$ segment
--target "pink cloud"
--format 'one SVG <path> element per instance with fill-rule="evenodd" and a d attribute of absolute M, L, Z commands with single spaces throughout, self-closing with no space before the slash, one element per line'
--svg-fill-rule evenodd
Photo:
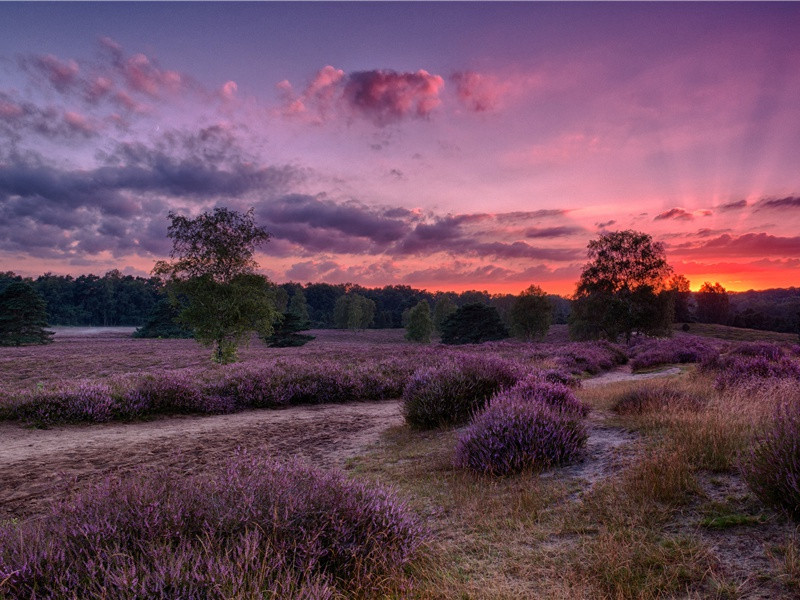
<path fill-rule="evenodd" d="M 219 93 L 220 98 L 225 102 L 230 102 L 236 99 L 236 97 L 238 90 L 238 84 L 234 81 L 228 81 L 220 88 Z"/>
<path fill-rule="evenodd" d="M 87 83 L 85 95 L 87 101 L 93 104 L 95 104 L 108 95 L 113 87 L 113 82 L 107 77 L 98 76 L 91 81 Z"/>
<path fill-rule="evenodd" d="M 72 111 L 67 111 L 64 115 L 64 120 L 67 126 L 74 131 L 88 137 L 94 135 L 98 132 L 97 127 L 91 124 L 87 118 L 80 114 Z"/>
<path fill-rule="evenodd" d="M 441 76 L 431 74 L 424 70 L 401 73 L 390 70 L 372 70 L 347 74 L 342 70 L 328 65 L 319 71 L 302 93 L 296 93 L 291 83 L 285 79 L 278 83 L 277 87 L 283 101 L 282 113 L 287 116 L 302 115 L 316 123 L 328 121 L 338 111 L 339 115 L 348 117 L 353 116 L 365 118 L 380 126 L 409 117 L 425 118 L 441 104 L 440 93 L 444 86 L 444 80 Z"/>
<path fill-rule="evenodd" d="M 52 55 L 48 54 L 43 56 L 36 56 L 30 60 L 30 64 L 49 81 L 52 86 L 60 92 L 64 93 L 77 82 L 80 69 L 77 63 L 73 60 L 62 60 Z"/>
<path fill-rule="evenodd" d="M 456 84 L 456 93 L 458 98 L 467 109 L 478 112 L 489 111 L 497 108 L 503 96 L 507 94 L 510 88 L 510 83 L 499 81 L 495 76 L 471 71 L 460 71 L 453 74 L 450 79 Z"/>
<path fill-rule="evenodd" d="M 361 113 L 380 125 L 401 119 L 408 116 L 425 117 L 441 104 L 439 94 L 445 85 L 442 76 L 431 74 L 424 70 L 419 70 L 414 73 L 399 73 L 389 70 L 374 70 L 353 73 L 349 75 L 343 94 L 352 112 Z"/>
<path fill-rule="evenodd" d="M 159 97 L 166 92 L 177 92 L 183 83 L 183 77 L 179 72 L 160 69 L 155 62 L 143 54 L 139 53 L 132 56 L 121 65 L 121 72 L 126 82 L 131 89 L 152 97 Z"/>

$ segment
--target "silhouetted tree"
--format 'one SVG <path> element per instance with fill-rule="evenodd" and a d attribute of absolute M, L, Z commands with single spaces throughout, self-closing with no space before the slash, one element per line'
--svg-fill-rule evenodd
<path fill-rule="evenodd" d="M 481 303 L 466 304 L 459 308 L 446 319 L 442 325 L 442 336 L 441 341 L 446 344 L 458 344 L 477 343 L 508 338 L 509 334 L 496 309 Z"/>
<path fill-rule="evenodd" d="M 690 282 L 684 275 L 676 274 L 670 280 L 668 286 L 669 290 L 674 294 L 674 303 L 675 321 L 685 323 L 691 321 L 690 304 L 691 297 Z"/>
<path fill-rule="evenodd" d="M 308 307 L 304 293 L 301 287 L 297 287 L 288 304 L 286 312 L 287 312 L 297 318 L 297 322 L 305 328 L 307 328 L 309 324 L 309 318 Z"/>
<path fill-rule="evenodd" d="M 629 340 L 634 331 L 652 335 L 670 335 L 674 311 L 672 297 L 665 289 L 665 282 L 672 269 L 667 264 L 663 244 L 653 242 L 650 235 L 630 230 L 602 234 L 597 240 L 589 241 L 588 252 L 590 262 L 586 264 L 580 278 L 570 317 L 570 335 L 575 339 L 586 339 L 602 337 L 614 341 L 622 334 Z"/>
<path fill-rule="evenodd" d="M 552 306 L 545 292 L 539 286 L 531 285 L 516 298 L 510 310 L 511 331 L 514 336 L 526 340 L 530 340 L 540 337 L 544 337 L 549 329 L 552 318 Z"/>
<path fill-rule="evenodd" d="M 7 285 L 0 295 L 0 345 L 7 346 L 18 346 L 30 344 L 47 344 L 52 342 L 53 332 L 46 330 L 47 324 L 45 301 L 30 284 L 24 281 L 15 281 Z"/>
<path fill-rule="evenodd" d="M 696 299 L 698 310 L 698 318 L 701 322 L 723 324 L 727 323 L 730 309 L 730 301 L 727 292 L 723 286 L 718 282 L 712 285 L 709 281 L 704 283 L 696 295 Z"/>
<path fill-rule="evenodd" d="M 436 331 L 441 332 L 442 325 L 446 318 L 456 311 L 457 307 L 454 301 L 450 297 L 449 295 L 442 295 L 436 302 L 433 313 L 433 324 Z"/>

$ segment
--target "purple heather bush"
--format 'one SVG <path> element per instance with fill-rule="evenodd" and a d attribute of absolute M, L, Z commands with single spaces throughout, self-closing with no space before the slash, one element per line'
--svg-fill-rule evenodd
<path fill-rule="evenodd" d="M 267 462 L 240 455 L 217 477 L 172 478 L 159 473 L 139 473 L 125 480 L 111 479 L 53 508 L 42 519 L 0 525 L 0 598 L 113 598 L 123 600 L 138 598 L 223 599 L 232 598 L 291 598 L 322 599 L 408 591 L 403 571 L 420 555 L 427 536 L 418 519 L 391 492 L 354 482 L 339 474 L 320 471 L 295 463 Z"/>
<path fill-rule="evenodd" d="M 730 386 L 745 385 L 753 381 L 775 379 L 795 379 L 800 380 L 800 362 L 797 358 L 780 355 L 765 347 L 764 352 L 756 354 L 748 353 L 756 351 L 748 349 L 744 353 L 733 351 L 721 356 L 714 356 L 704 360 L 701 366 L 702 370 L 716 373 L 715 387 L 720 390 Z"/>
<path fill-rule="evenodd" d="M 678 338 L 664 339 L 646 339 L 632 346 L 630 364 L 633 371 L 649 368 L 666 364 L 685 363 L 698 363 L 716 354 L 718 345 L 710 341 L 695 337 L 682 336 Z"/>
<path fill-rule="evenodd" d="M 735 346 L 730 350 L 729 354 L 734 355 L 738 355 L 752 357 L 763 357 L 770 361 L 779 361 L 784 355 L 784 349 L 780 346 L 776 344 L 767 342 L 745 342 Z"/>
<path fill-rule="evenodd" d="M 778 408 L 772 422 L 742 461 L 742 470 L 746 481 L 755 494 L 766 504 L 785 509 L 795 520 L 800 520 L 800 403 L 787 403 Z"/>
<path fill-rule="evenodd" d="M 618 365 L 625 364 L 628 359 L 627 355 L 621 347 L 606 341 L 597 342 L 581 342 L 566 344 L 557 348 L 554 353 L 556 362 L 560 368 L 574 374 L 588 373 L 594 375 L 609 370 Z"/>
<path fill-rule="evenodd" d="M 450 359 L 435 367 L 423 368 L 414 373 L 403 392 L 404 410 L 405 419 L 411 425 L 422 428 L 432 428 L 465 423 L 478 410 L 483 407 L 488 399 L 497 392 L 516 383 L 522 375 L 522 367 L 517 363 L 500 358 L 465 355 L 459 359 Z"/>
<path fill-rule="evenodd" d="M 512 398 L 520 401 L 535 402 L 541 403 L 554 410 L 569 412 L 581 416 L 586 416 L 589 412 L 589 407 L 581 402 L 574 394 L 571 388 L 561 383 L 548 381 L 546 374 L 534 372 L 521 379 L 514 385 L 506 390 L 501 392 L 490 400 L 490 404 Z"/>
<path fill-rule="evenodd" d="M 566 410 L 563 398 L 565 387 L 554 384 L 543 384 L 537 394 L 530 393 L 534 386 L 527 386 L 515 393 L 509 391 L 492 399 L 488 407 L 474 417 L 473 421 L 460 435 L 457 443 L 454 462 L 457 467 L 470 469 L 483 474 L 501 476 L 528 470 L 538 470 L 567 463 L 579 457 L 587 439 L 587 433 L 580 411 Z M 544 399 L 548 385 L 557 398 Z"/>

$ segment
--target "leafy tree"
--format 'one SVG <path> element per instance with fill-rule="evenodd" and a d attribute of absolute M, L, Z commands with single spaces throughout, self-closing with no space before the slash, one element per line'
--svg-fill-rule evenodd
<path fill-rule="evenodd" d="M 375 315 L 376 303 L 360 294 L 350 292 L 338 298 L 335 304 L 334 311 L 334 322 L 338 328 L 355 330 L 368 328 L 372 323 Z"/>
<path fill-rule="evenodd" d="M 531 340 L 546 335 L 551 323 L 553 307 L 546 293 L 539 286 L 531 285 L 516 298 L 510 309 L 511 332 L 517 337 L 527 340 Z"/>
<path fill-rule="evenodd" d="M 433 313 L 433 321 L 434 327 L 437 332 L 441 332 L 444 321 L 453 313 L 458 309 L 454 301 L 447 295 L 442 295 L 436 302 Z"/>
<path fill-rule="evenodd" d="M 27 344 L 47 344 L 52 342 L 52 332 L 46 330 L 47 324 L 46 304 L 44 300 L 29 283 L 22 281 L 15 281 L 7 286 L 0 294 L 0 345 L 7 346 L 19 346 Z"/>
<path fill-rule="evenodd" d="M 671 271 L 666 259 L 663 244 L 653 242 L 650 235 L 630 230 L 602 234 L 597 240 L 589 241 L 588 252 L 590 262 L 586 264 L 580 278 L 570 317 L 570 334 L 575 339 L 583 339 L 603 337 L 614 341 L 622 334 L 629 340 L 634 331 L 652 335 L 671 335 L 671 322 L 674 312 L 672 297 L 665 289 L 665 282 Z"/>
<path fill-rule="evenodd" d="M 134 332 L 133 337 L 140 338 L 190 338 L 194 337 L 193 332 L 178 322 L 181 313 L 181 309 L 172 303 L 166 297 L 157 304 L 150 317 L 145 324 Z"/>
<path fill-rule="evenodd" d="M 297 321 L 303 328 L 307 328 L 309 324 L 309 317 L 307 301 L 303 292 L 302 288 L 298 287 L 289 301 L 287 310 L 286 312 L 297 318 Z"/>
<path fill-rule="evenodd" d="M 684 275 L 676 274 L 671 279 L 668 286 L 674 297 L 674 301 L 675 321 L 685 323 L 691 321 L 690 304 L 691 294 L 689 281 Z"/>
<path fill-rule="evenodd" d="M 408 323 L 405 336 L 408 340 L 417 342 L 428 343 L 431 341 L 431 337 L 433 330 L 433 323 L 429 304 L 423 300 L 410 310 Z"/>
<path fill-rule="evenodd" d="M 179 321 L 194 330 L 196 339 L 203 344 L 214 347 L 213 360 L 222 363 L 235 362 L 238 345 L 247 341 L 249 332 L 254 331 L 265 337 L 271 334 L 273 321 L 278 317 L 274 304 L 274 286 L 264 277 L 253 272 L 258 266 L 253 257 L 255 248 L 269 240 L 269 233 L 254 223 L 252 209 L 244 214 L 224 208 L 216 208 L 193 219 L 169 212 L 171 223 L 167 233 L 173 241 L 172 262 L 159 261 L 154 268 L 155 273 L 167 279 L 173 304 L 178 304 L 180 296 L 187 301 L 180 313 Z"/>
<path fill-rule="evenodd" d="M 702 322 L 723 324 L 727 323 L 730 309 L 730 301 L 727 292 L 723 286 L 717 282 L 713 285 L 709 282 L 705 282 L 696 295 L 696 300 L 698 308 L 698 319 Z"/>
<path fill-rule="evenodd" d="M 481 303 L 474 303 L 461 306 L 447 318 L 442 325 L 442 342 L 446 344 L 458 344 L 477 343 L 508 338 L 509 334 L 496 309 Z"/>

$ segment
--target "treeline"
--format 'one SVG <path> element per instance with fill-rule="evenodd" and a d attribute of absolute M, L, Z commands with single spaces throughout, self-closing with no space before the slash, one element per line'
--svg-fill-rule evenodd
<path fill-rule="evenodd" d="M 24 278 L 12 272 L 0 273 L 0 293 L 12 282 L 26 281 L 45 299 L 49 326 L 142 326 L 154 313 L 166 294 L 161 279 L 122 275 L 117 269 L 102 275 L 82 275 L 77 278 L 47 273 L 36 278 Z M 368 288 L 351 284 L 308 283 L 304 285 L 290 282 L 276 286 L 275 294 L 279 311 L 284 312 L 297 294 L 297 289 L 303 292 L 310 328 L 337 328 L 336 304 L 341 296 L 359 294 L 375 303 L 374 317 L 368 327 L 375 328 L 399 328 L 404 326 L 404 315 L 423 299 L 432 307 L 441 299 L 446 297 L 459 307 L 470 303 L 482 303 L 494 307 L 506 322 L 516 296 L 509 294 L 490 294 L 486 291 L 446 292 L 433 293 L 403 285 L 393 285 L 380 288 Z M 549 298 L 554 308 L 553 323 L 565 323 L 569 314 L 569 300 L 551 294 Z"/>
<path fill-rule="evenodd" d="M 52 326 L 142 326 L 156 310 L 165 293 L 161 279 L 122 275 L 117 269 L 100 276 L 94 275 L 66 276 L 47 273 L 34 278 L 24 278 L 12 272 L 0 273 L 0 292 L 16 280 L 30 283 L 46 302 L 48 322 Z M 510 311 L 517 296 L 510 294 L 491 294 L 485 291 L 447 292 L 430 292 L 403 285 L 368 288 L 353 284 L 291 283 L 276 285 L 276 297 L 279 310 L 284 311 L 298 290 L 302 290 L 311 328 L 336 328 L 336 302 L 341 296 L 357 294 L 371 300 L 376 305 L 370 328 L 399 328 L 405 325 L 404 316 L 423 299 L 433 309 L 440 299 L 447 298 L 458 307 L 478 303 L 495 307 L 506 325 L 510 327 Z M 728 292 L 721 287 L 711 286 L 700 292 L 683 292 L 683 309 L 679 297 L 676 309 L 676 321 L 713 322 L 732 326 L 783 332 L 797 332 L 800 325 L 800 288 L 771 289 L 762 291 Z M 571 300 L 555 295 L 548 295 L 553 308 L 552 323 L 566 324 L 571 308 Z"/>

